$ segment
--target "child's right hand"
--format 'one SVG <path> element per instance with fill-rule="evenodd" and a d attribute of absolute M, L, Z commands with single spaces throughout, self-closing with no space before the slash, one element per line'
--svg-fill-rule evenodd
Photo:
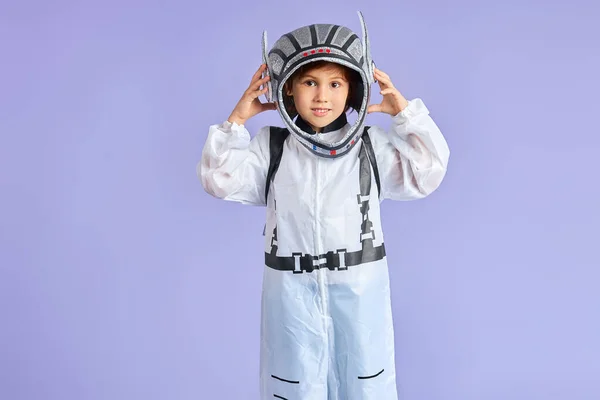
<path fill-rule="evenodd" d="M 259 96 L 265 94 L 268 89 L 265 84 L 270 80 L 269 75 L 261 79 L 262 74 L 267 68 L 266 64 L 262 64 L 255 74 L 253 76 L 250 85 L 241 98 L 229 117 L 228 121 L 239 125 L 243 125 L 249 119 L 260 112 L 277 109 L 275 103 L 263 103 L 259 100 Z M 262 84 L 266 86 L 262 90 L 261 88 Z"/>

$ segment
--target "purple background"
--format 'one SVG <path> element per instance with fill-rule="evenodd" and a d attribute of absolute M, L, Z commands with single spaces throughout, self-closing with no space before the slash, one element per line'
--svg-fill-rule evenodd
<path fill-rule="evenodd" d="M 385 202 L 383 212 L 393 285 L 399 392 L 403 400 L 467 400 L 600 399 L 599 191 L 598 162 L 600 131 L 598 127 L 600 52 L 599 6 L 591 1 L 508 1 L 317 2 L 266 2 L 134 1 L 63 2 L 3 1 L 0 10 L 0 400 L 258 399 L 259 327 L 264 209 L 214 200 L 204 192 L 194 172 L 209 126 L 226 119 L 260 63 L 261 30 L 267 29 L 271 45 L 283 32 L 314 22 L 340 23 L 360 32 L 356 10 L 363 10 L 371 34 L 373 58 L 408 98 L 422 97 L 452 148 L 449 170 L 442 187 L 426 200 L 405 203 Z M 249 121 L 249 131 L 280 121 L 274 111 Z M 386 115 L 370 115 L 367 123 L 390 126 Z"/>

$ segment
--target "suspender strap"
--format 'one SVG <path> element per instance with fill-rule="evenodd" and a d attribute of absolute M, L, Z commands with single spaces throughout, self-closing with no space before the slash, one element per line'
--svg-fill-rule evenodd
<path fill-rule="evenodd" d="M 279 167 L 283 151 L 283 147 L 285 140 L 289 134 L 289 131 L 285 128 L 275 127 L 271 126 L 269 136 L 269 148 L 270 158 L 269 167 L 265 184 L 265 204 L 267 203 L 270 186 L 274 176 Z"/>
<path fill-rule="evenodd" d="M 379 196 L 381 192 L 380 179 L 378 168 L 373 147 L 368 132 L 369 127 L 365 127 L 365 129 L 362 137 L 366 152 L 372 167 L 376 182 L 378 190 Z"/>

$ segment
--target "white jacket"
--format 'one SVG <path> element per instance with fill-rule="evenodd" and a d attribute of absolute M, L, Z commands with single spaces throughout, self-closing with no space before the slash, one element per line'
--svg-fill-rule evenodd
<path fill-rule="evenodd" d="M 227 122 L 211 126 L 197 173 L 206 191 L 215 197 L 247 204 L 267 206 L 261 336 L 261 399 L 304 399 L 317 400 L 340 399 L 397 399 L 395 375 L 394 343 L 387 263 L 380 217 L 380 201 L 385 199 L 400 200 L 421 199 L 436 190 L 445 176 L 449 155 L 447 143 L 421 99 L 413 99 L 405 110 L 392 118 L 392 126 L 389 133 L 374 125 L 368 132 L 373 146 L 381 184 L 379 199 L 375 180 L 361 143 L 357 143 L 347 155 L 332 159 L 315 156 L 290 134 L 285 141 L 282 158 L 266 202 L 264 196 L 269 159 L 269 127 L 262 128 L 252 140 L 245 127 Z M 349 127 L 347 123 L 341 130 L 319 134 L 327 140 L 338 141 Z"/>

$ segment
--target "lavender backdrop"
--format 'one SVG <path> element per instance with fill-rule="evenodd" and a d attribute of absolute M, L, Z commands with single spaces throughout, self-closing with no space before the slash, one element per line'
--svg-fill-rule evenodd
<path fill-rule="evenodd" d="M 600 399 L 599 188 L 598 161 L 600 142 L 598 125 L 600 53 L 598 45 L 600 6 L 591 1 L 409 1 L 379 2 L 349 1 L 260 2 L 234 1 L 66 1 L 4 1 L 0 6 L 0 400 L 257 399 L 259 316 L 264 209 L 217 201 L 205 194 L 194 173 L 209 125 L 226 119 L 260 62 L 260 36 L 266 28 L 271 41 L 295 27 L 316 22 L 340 22 L 360 32 L 356 10 L 362 10 L 370 29 L 374 59 L 407 97 L 422 97 L 447 138 L 453 153 L 444 185 L 426 201 L 385 204 L 383 209 L 393 284 L 399 390 L 403 400 Z M 279 120 L 273 111 L 249 122 L 250 131 Z M 389 118 L 372 114 L 367 122 L 389 126 Z"/>

